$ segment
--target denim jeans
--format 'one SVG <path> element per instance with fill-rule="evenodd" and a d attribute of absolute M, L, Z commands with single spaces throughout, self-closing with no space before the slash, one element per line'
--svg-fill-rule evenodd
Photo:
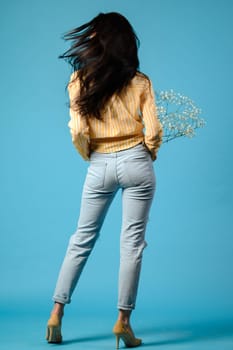
<path fill-rule="evenodd" d="M 145 231 L 149 213 L 155 189 L 155 178 L 152 160 L 149 153 L 142 144 L 140 144 L 132 148 L 114 153 L 92 153 L 88 170 L 83 189 L 80 215 L 76 232 L 71 236 L 66 254 L 59 275 L 53 299 L 54 301 L 66 304 L 70 303 L 72 294 L 75 288 L 88 257 L 91 252 L 98 237 L 100 230 L 109 207 L 115 195 L 120 188 L 122 191 L 122 224 L 120 242 L 120 258 L 118 300 L 118 309 L 131 310 L 135 308 L 136 299 L 142 259 L 143 250 L 146 246 L 145 237 Z"/>

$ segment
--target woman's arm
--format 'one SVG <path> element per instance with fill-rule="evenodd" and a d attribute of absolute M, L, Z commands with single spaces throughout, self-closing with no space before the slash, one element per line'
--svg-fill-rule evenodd
<path fill-rule="evenodd" d="M 74 108 L 74 104 L 73 102 L 79 91 L 79 82 L 77 78 L 74 82 L 73 80 L 75 72 L 71 76 L 70 82 L 68 86 L 68 89 L 70 101 L 70 120 L 68 124 L 71 134 L 73 143 L 75 147 L 80 154 L 85 160 L 89 160 L 90 154 L 90 148 L 89 127 L 86 118 L 81 116 L 78 111 Z"/>
<path fill-rule="evenodd" d="M 163 133 L 162 126 L 158 118 L 155 100 L 154 93 L 151 81 L 148 81 L 146 86 L 141 96 L 141 107 L 142 117 L 145 128 L 144 135 L 145 135 L 144 139 L 145 145 L 151 154 L 152 160 L 156 160 L 158 150 L 162 142 L 162 137 Z"/>

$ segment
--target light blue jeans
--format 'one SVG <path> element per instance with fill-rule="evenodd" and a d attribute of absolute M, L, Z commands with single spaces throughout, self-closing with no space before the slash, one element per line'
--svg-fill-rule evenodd
<path fill-rule="evenodd" d="M 145 237 L 145 231 L 149 213 L 155 189 L 155 178 L 153 164 L 150 155 L 141 143 L 140 144 L 132 148 L 114 153 L 92 153 L 89 167 L 84 185 L 81 204 L 80 215 L 76 232 L 71 236 L 67 251 L 59 275 L 53 299 L 54 301 L 66 304 L 70 303 L 72 294 L 75 288 L 88 257 L 91 252 L 98 237 L 100 230 L 109 207 L 117 191 L 122 188 L 122 213 L 123 211 L 120 245 L 120 260 L 119 279 L 118 302 L 118 309 L 131 310 L 135 308 L 136 299 L 142 259 L 143 250 L 146 246 Z"/>

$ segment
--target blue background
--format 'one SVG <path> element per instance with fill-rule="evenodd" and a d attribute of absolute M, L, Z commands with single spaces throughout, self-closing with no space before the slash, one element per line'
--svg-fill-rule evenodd
<path fill-rule="evenodd" d="M 155 90 L 173 89 L 190 97 L 202 108 L 208 126 L 198 131 L 194 139 L 181 138 L 164 145 L 155 164 L 157 179 L 157 191 L 147 231 L 148 246 L 145 252 L 137 307 L 133 321 L 136 330 L 143 338 L 147 347 L 159 349 L 233 349 L 233 286 L 232 163 L 232 120 L 233 4 L 232 0 L 146 0 L 142 2 L 137 0 L 85 0 L 16 1 L 6 0 L 1 3 L 0 31 L 1 53 L 0 77 L 1 115 L 0 143 L 1 163 L 0 180 L 1 186 L 0 209 L 1 221 L 0 267 L 1 281 L 0 296 L 1 348 L 41 349 L 47 346 L 44 340 L 44 329 L 51 306 L 51 297 L 69 237 L 75 229 L 79 211 L 81 192 L 87 165 L 78 155 L 72 145 L 67 125 L 69 118 L 65 88 L 71 71 L 70 67 L 56 57 L 68 47 L 61 38 L 63 33 L 89 20 L 100 12 L 117 11 L 126 16 L 134 27 L 141 41 L 140 52 L 141 70 L 151 76 Z M 116 316 L 119 233 L 121 222 L 120 194 L 118 194 L 110 210 L 102 230 L 102 234 L 88 263 L 73 297 L 73 304 L 66 309 L 67 316 L 64 326 L 66 343 L 72 348 L 102 349 L 114 347 L 111 331 Z"/>

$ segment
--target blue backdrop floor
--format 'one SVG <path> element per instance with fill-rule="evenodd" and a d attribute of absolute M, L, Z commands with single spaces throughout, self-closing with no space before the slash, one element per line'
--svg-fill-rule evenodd
<path fill-rule="evenodd" d="M 51 349 L 56 347 L 73 350 L 82 349 L 94 350 L 115 349 L 115 340 L 111 330 L 116 316 L 111 314 L 106 315 L 90 314 L 89 310 L 86 316 L 83 311 L 78 315 L 67 311 L 63 323 L 63 335 L 64 341 L 61 345 L 47 344 L 45 337 L 45 332 L 48 312 L 41 309 L 32 315 L 32 312 L 19 312 L 16 314 L 12 312 L 5 312 L 0 314 L 0 350 L 8 350 Z M 191 320 L 180 320 L 174 316 L 170 319 L 166 319 L 149 314 L 143 316 L 138 314 L 132 322 L 137 336 L 143 339 L 142 349 L 173 350 L 233 350 L 233 320 L 226 319 L 222 320 L 206 319 L 201 321 Z M 125 348 L 122 342 L 120 348 Z M 139 315 L 141 319 L 136 319 Z"/>

